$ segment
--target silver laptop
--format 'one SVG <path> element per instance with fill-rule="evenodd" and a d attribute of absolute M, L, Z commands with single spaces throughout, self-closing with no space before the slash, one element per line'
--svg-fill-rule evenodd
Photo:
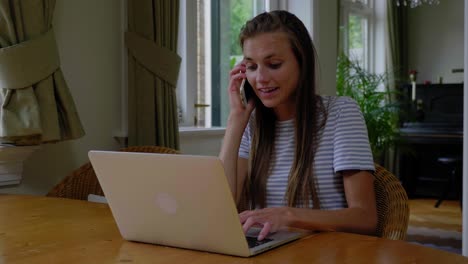
<path fill-rule="evenodd" d="M 102 151 L 89 151 L 89 157 L 103 190 L 121 234 L 127 240 L 156 244 L 246 257 L 254 255 L 304 236 L 310 233 L 297 230 L 283 230 L 272 234 L 262 241 L 256 241 L 259 228 L 252 228 L 247 235 L 243 232 L 236 207 L 221 162 L 217 157 L 182 155 Z"/>

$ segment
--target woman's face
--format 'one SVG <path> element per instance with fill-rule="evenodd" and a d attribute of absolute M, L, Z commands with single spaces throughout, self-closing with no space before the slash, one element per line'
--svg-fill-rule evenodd
<path fill-rule="evenodd" d="M 246 75 L 256 94 L 264 105 L 269 108 L 273 108 L 278 120 L 287 120 L 293 118 L 295 114 L 295 93 L 297 88 L 299 76 L 299 68 L 298 63 L 294 55 L 288 38 L 285 32 L 275 32 L 273 33 L 263 33 L 250 38 L 246 39 L 243 44 L 244 61 L 246 65 Z"/>

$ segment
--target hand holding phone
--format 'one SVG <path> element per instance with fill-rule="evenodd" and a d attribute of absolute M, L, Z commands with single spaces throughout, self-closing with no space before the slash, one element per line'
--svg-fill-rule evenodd
<path fill-rule="evenodd" d="M 253 94 L 253 89 L 252 87 L 247 80 L 248 79 L 243 79 L 241 84 L 240 87 L 240 94 L 241 100 L 245 108 L 247 105 L 249 100 L 252 98 Z"/>

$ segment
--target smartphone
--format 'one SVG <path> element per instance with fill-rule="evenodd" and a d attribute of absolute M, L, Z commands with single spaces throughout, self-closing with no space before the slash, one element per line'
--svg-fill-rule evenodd
<path fill-rule="evenodd" d="M 241 84 L 240 87 L 240 92 L 241 100 L 244 106 L 247 106 L 249 100 L 254 96 L 254 92 L 252 87 L 248 81 L 246 80 L 248 79 L 243 79 Z"/>

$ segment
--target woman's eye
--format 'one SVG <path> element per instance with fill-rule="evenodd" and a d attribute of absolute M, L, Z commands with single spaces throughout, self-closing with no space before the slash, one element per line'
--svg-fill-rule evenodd
<path fill-rule="evenodd" d="M 256 65 L 247 65 L 246 69 L 247 68 L 249 70 L 255 70 L 256 69 Z"/>
<path fill-rule="evenodd" d="M 270 64 L 270 68 L 275 69 L 277 69 L 281 67 L 281 63 L 276 63 L 274 64 Z"/>

